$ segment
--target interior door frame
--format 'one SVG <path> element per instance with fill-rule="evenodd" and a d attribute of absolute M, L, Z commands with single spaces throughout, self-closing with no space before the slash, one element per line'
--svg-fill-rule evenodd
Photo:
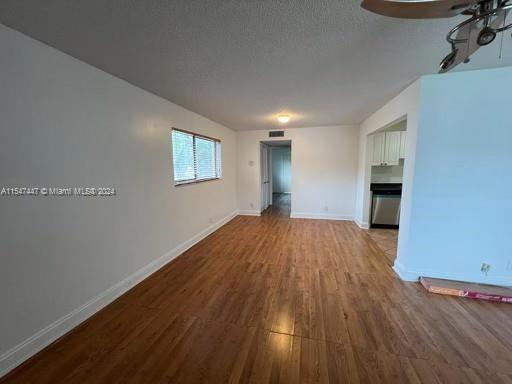
<path fill-rule="evenodd" d="M 263 212 L 263 205 L 265 197 L 263 191 L 263 146 L 265 146 L 267 150 L 267 174 L 269 179 L 268 190 L 267 189 L 269 205 L 273 205 L 273 188 L 272 165 L 272 142 L 285 142 L 289 143 L 290 153 L 290 177 L 291 209 L 293 213 L 293 140 L 289 139 L 284 140 L 260 140 L 260 149 L 259 153 L 260 155 L 259 164 L 260 168 L 259 175 L 259 182 L 260 194 L 259 209 Z"/>
<path fill-rule="evenodd" d="M 272 189 L 271 162 L 271 151 L 270 146 L 260 141 L 260 208 L 260 212 L 262 212 L 269 207 L 272 203 Z M 264 181 L 265 177 L 265 170 L 266 172 L 266 181 Z"/>
<path fill-rule="evenodd" d="M 272 149 L 269 145 L 268 148 L 268 156 L 267 163 L 268 169 L 267 169 L 269 181 L 268 188 L 269 205 L 273 205 L 273 182 L 272 161 Z"/>

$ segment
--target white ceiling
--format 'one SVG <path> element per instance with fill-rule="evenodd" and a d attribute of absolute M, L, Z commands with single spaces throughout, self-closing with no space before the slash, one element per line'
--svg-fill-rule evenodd
<path fill-rule="evenodd" d="M 95 0 L 80 1 L 59 0 L 1 0 L 0 5 L 0 22 L 44 42 L 116 76 L 236 130 L 276 128 L 275 114 L 284 111 L 292 114 L 292 122 L 286 126 L 313 126 L 358 123 L 421 75 L 435 73 L 440 59 L 449 51 L 444 36 L 457 19 L 416 21 L 392 19 L 372 14 L 359 8 L 359 0 Z M 512 65 L 512 40 L 507 32 L 502 61 L 498 59 L 499 42 L 479 51 L 470 64 L 460 69 L 470 69 Z"/>

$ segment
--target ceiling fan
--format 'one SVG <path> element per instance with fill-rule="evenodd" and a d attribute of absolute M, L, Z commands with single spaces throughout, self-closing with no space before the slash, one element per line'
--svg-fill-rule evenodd
<path fill-rule="evenodd" d="M 378 14 L 392 17 L 413 19 L 446 18 L 461 15 L 469 16 L 468 18 L 448 32 L 446 38 L 451 47 L 451 52 L 441 61 L 439 73 L 447 72 L 462 62 L 466 63 L 470 61 L 470 56 L 481 47 L 491 44 L 499 33 L 512 29 L 512 21 L 507 21 L 507 16 L 512 7 L 512 0 L 363 0 L 361 6 L 365 9 Z"/>

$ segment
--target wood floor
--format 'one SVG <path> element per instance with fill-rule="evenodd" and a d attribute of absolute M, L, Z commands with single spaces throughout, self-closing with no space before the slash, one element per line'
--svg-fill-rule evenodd
<path fill-rule="evenodd" d="M 282 193 L 273 193 L 272 199 L 272 203 L 263 213 L 264 216 L 270 216 L 282 218 L 290 218 L 291 210 L 291 195 Z"/>
<path fill-rule="evenodd" d="M 367 232 L 372 239 L 377 245 L 381 249 L 388 260 L 388 265 L 393 266 L 397 255 L 398 233 L 398 229 L 394 229 L 372 228 Z"/>
<path fill-rule="evenodd" d="M 400 282 L 390 268 L 384 254 L 366 232 L 350 222 L 294 219 L 287 218 L 280 207 L 273 207 L 261 217 L 238 217 L 153 275 L 83 324 L 5 377 L 3 383 L 350 383 L 512 383 L 512 305 L 476 301 L 429 294 L 417 284 Z"/>

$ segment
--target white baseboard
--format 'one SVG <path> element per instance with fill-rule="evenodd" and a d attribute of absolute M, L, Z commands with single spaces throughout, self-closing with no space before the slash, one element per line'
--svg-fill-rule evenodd
<path fill-rule="evenodd" d="M 405 281 L 409 281 L 413 282 L 418 281 L 421 276 L 422 275 L 415 272 L 407 270 L 398 260 L 395 260 L 393 267 L 393 269 L 398 276 L 399 276 L 401 280 Z"/>
<path fill-rule="evenodd" d="M 352 221 L 353 220 L 353 216 L 348 215 L 344 215 L 325 213 L 298 212 L 294 211 L 292 211 L 290 215 L 291 218 L 311 219 L 332 220 Z"/>
<path fill-rule="evenodd" d="M 108 289 L 73 311 L 57 320 L 53 323 L 37 332 L 21 343 L 8 350 L 0 356 L 0 378 L 50 344 L 71 330 L 143 280 L 161 268 L 172 260 L 203 239 L 234 218 L 239 213 L 236 211 L 226 217 L 213 224 L 204 230 L 150 263 Z"/>
<path fill-rule="evenodd" d="M 238 210 L 238 215 L 245 216 L 261 216 L 261 212 L 260 212 L 256 210 Z"/>
<path fill-rule="evenodd" d="M 369 229 L 369 223 L 367 222 L 363 222 L 359 221 L 355 216 L 354 221 L 361 229 Z"/>
<path fill-rule="evenodd" d="M 424 270 L 420 271 L 407 269 L 404 265 L 397 260 L 396 259 L 393 268 L 402 281 L 418 281 L 420 277 L 426 277 L 450 280 L 492 285 L 505 286 L 512 286 L 512 277 L 510 276 L 488 275 L 488 276 L 476 274 L 472 275 L 466 274 L 459 274 L 448 273 L 430 270 Z"/>

